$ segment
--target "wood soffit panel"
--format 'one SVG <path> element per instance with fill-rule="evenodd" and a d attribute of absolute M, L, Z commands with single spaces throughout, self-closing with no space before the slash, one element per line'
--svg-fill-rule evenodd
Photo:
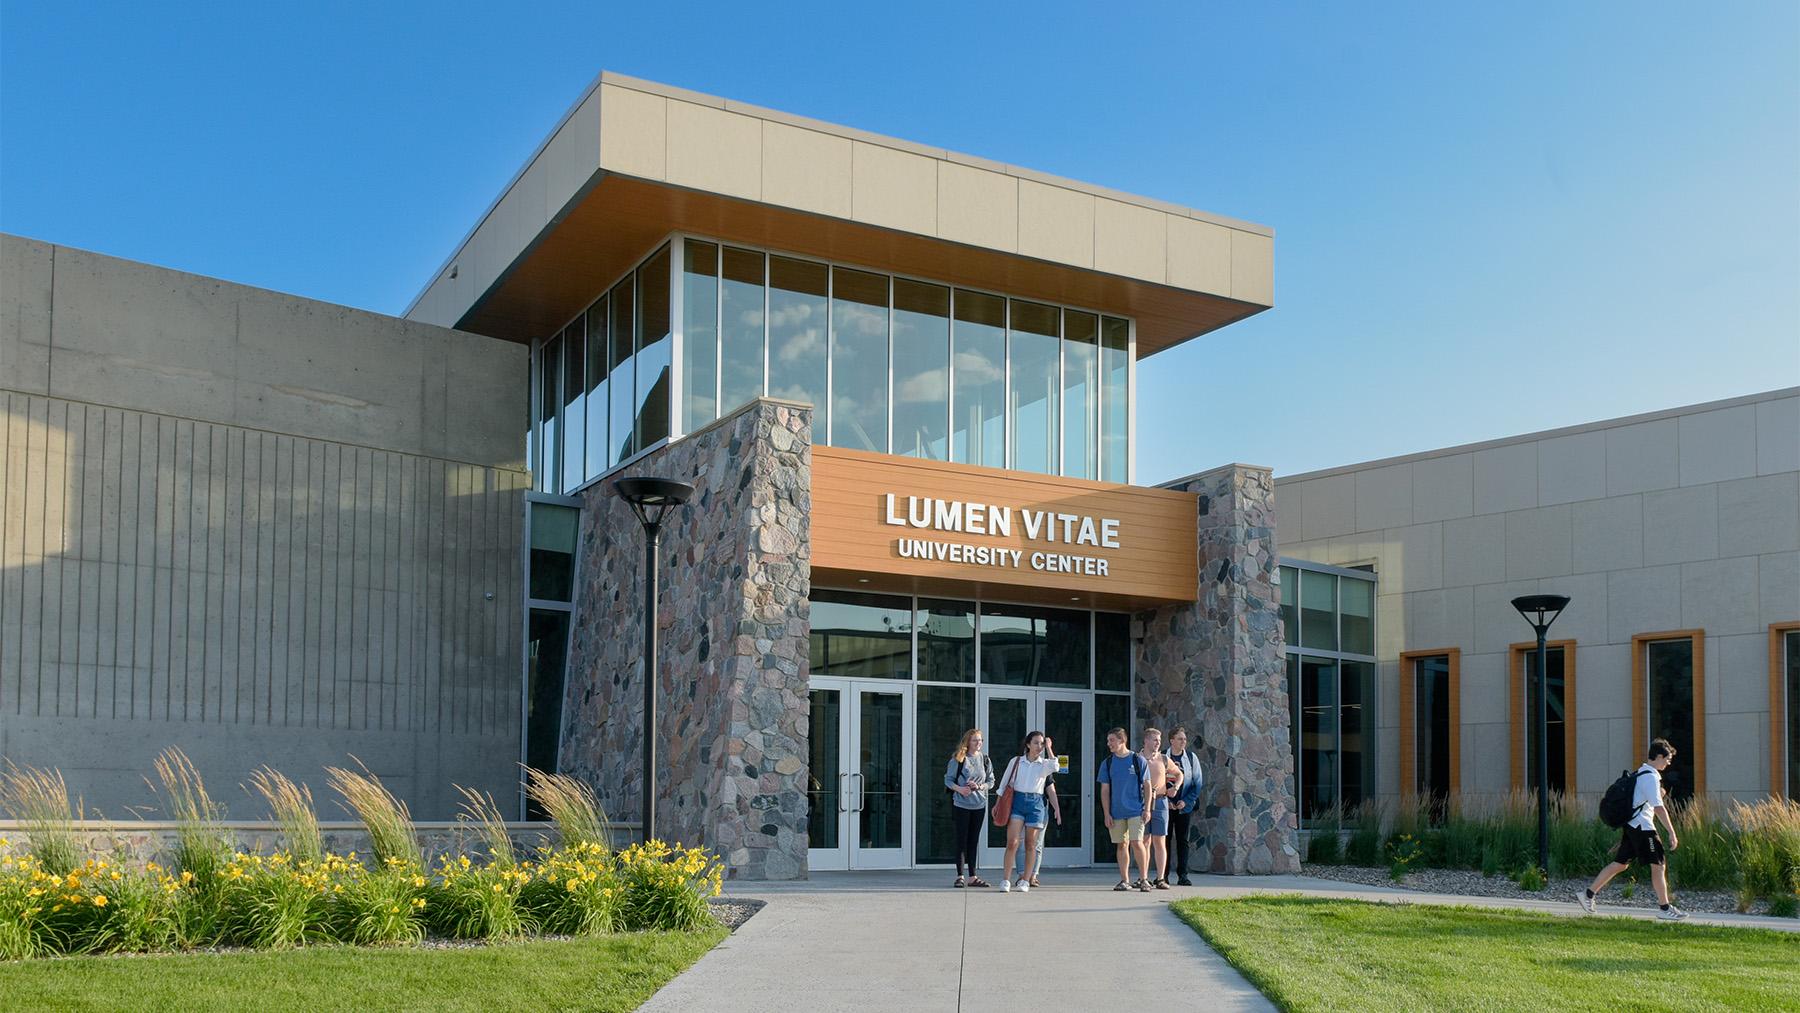
<path fill-rule="evenodd" d="M 1137 320 L 1139 359 L 1267 309 L 1261 305 L 945 241 L 844 220 L 607 173 L 526 251 L 455 325 L 457 329 L 522 342 L 554 332 L 670 232 L 680 231 L 1021 297 L 1101 310 Z"/>
<path fill-rule="evenodd" d="M 812 469 L 812 582 L 816 585 L 964 598 L 972 596 L 1052 605 L 1134 610 L 1198 598 L 1197 523 L 1198 497 L 1189 493 L 1031 474 L 819 446 L 814 446 Z M 889 524 L 886 495 L 895 495 L 896 516 L 907 516 L 907 496 L 1011 508 L 1011 532 L 1006 535 Z M 1117 548 L 1026 536 L 1025 509 L 1118 521 Z M 903 556 L 899 544 L 903 540 L 1019 551 L 1018 562 L 1001 565 Z M 1106 574 L 1035 569 L 1032 553 L 1106 560 Z"/>

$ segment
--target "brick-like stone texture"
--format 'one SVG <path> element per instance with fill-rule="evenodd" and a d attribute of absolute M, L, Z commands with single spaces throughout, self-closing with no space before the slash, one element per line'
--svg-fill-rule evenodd
<path fill-rule="evenodd" d="M 734 879 L 794 879 L 806 876 L 811 408 L 764 398 L 649 456 L 621 473 L 682 479 L 696 484 L 695 498 L 664 521 L 659 601 L 657 837 L 716 850 Z M 635 819 L 641 805 L 642 681 L 642 578 L 645 533 L 608 480 L 587 489 L 583 510 L 575 619 L 568 668 L 561 769 L 591 782 L 614 817 Z"/>
<path fill-rule="evenodd" d="M 1191 478 L 1173 488 L 1197 493 L 1199 600 L 1139 613 L 1143 636 L 1135 642 L 1138 722 L 1168 728 L 1185 724 L 1199 751 L 1207 774 L 1201 809 L 1192 829 L 1200 869 L 1217 873 L 1290 873 L 1299 871 L 1289 708 L 1281 625 L 1272 477 L 1267 469 L 1231 465 Z"/>

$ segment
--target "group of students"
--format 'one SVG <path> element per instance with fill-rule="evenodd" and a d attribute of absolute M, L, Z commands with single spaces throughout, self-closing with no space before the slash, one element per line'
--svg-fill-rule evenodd
<path fill-rule="evenodd" d="M 1097 765 L 1101 814 L 1116 849 L 1121 878 L 1114 891 L 1166 889 L 1172 850 L 1178 885 L 1189 885 L 1187 841 L 1192 818 L 1199 805 L 1203 774 L 1197 754 L 1189 749 L 1187 730 L 1178 727 L 1171 732 L 1165 753 L 1160 729 L 1145 729 L 1140 752 L 1132 752 L 1126 730 L 1117 727 L 1107 733 L 1107 753 Z M 1061 826 L 1062 816 L 1054 779 L 1060 765 L 1050 737 L 1032 730 L 998 779 L 981 729 L 969 729 L 963 736 L 946 767 L 944 783 L 951 797 L 956 847 L 956 876 L 953 887 L 990 887 L 976 872 L 983 824 L 987 821 L 990 794 L 1011 791 L 1000 891 L 1026 891 L 1041 885 L 1038 875 L 1049 819 Z M 1022 844 L 1024 852 L 1016 882 L 1012 875 Z M 1142 874 L 1134 881 L 1130 876 L 1133 859 Z"/>

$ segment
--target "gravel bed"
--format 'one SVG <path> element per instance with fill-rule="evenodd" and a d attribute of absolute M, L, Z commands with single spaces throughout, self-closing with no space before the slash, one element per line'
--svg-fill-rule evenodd
<path fill-rule="evenodd" d="M 714 914 L 726 928 L 734 932 L 762 908 L 767 903 L 763 900 L 739 898 L 714 898 L 710 902 Z"/>
<path fill-rule="evenodd" d="M 1544 891 L 1524 891 L 1512 880 L 1500 875 L 1487 877 L 1477 870 L 1423 869 L 1407 873 L 1402 881 L 1395 884 L 1386 868 L 1327 865 L 1304 865 L 1304 875 L 1364 885 L 1395 887 L 1429 893 L 1573 903 L 1573 892 L 1586 888 L 1592 878 L 1553 880 Z M 1647 872 L 1637 872 L 1638 880 L 1630 898 L 1625 897 L 1628 873 L 1615 878 L 1600 895 L 1601 906 L 1653 909 L 1657 906 Z M 1672 891 L 1675 905 L 1692 913 L 1731 913 L 1739 911 L 1736 895 L 1729 891 L 1676 890 Z M 1747 913 L 1767 914 L 1767 902 L 1758 900 Z"/>

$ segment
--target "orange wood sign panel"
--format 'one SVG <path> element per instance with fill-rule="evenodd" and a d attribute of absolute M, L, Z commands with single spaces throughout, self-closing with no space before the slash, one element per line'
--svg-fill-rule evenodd
<path fill-rule="evenodd" d="M 1133 607 L 1196 599 L 1198 583 L 1196 551 L 1197 498 L 1194 494 L 1016 472 L 817 446 L 813 447 L 811 532 L 813 583 L 939 594 L 970 594 L 1051 603 Z"/>

